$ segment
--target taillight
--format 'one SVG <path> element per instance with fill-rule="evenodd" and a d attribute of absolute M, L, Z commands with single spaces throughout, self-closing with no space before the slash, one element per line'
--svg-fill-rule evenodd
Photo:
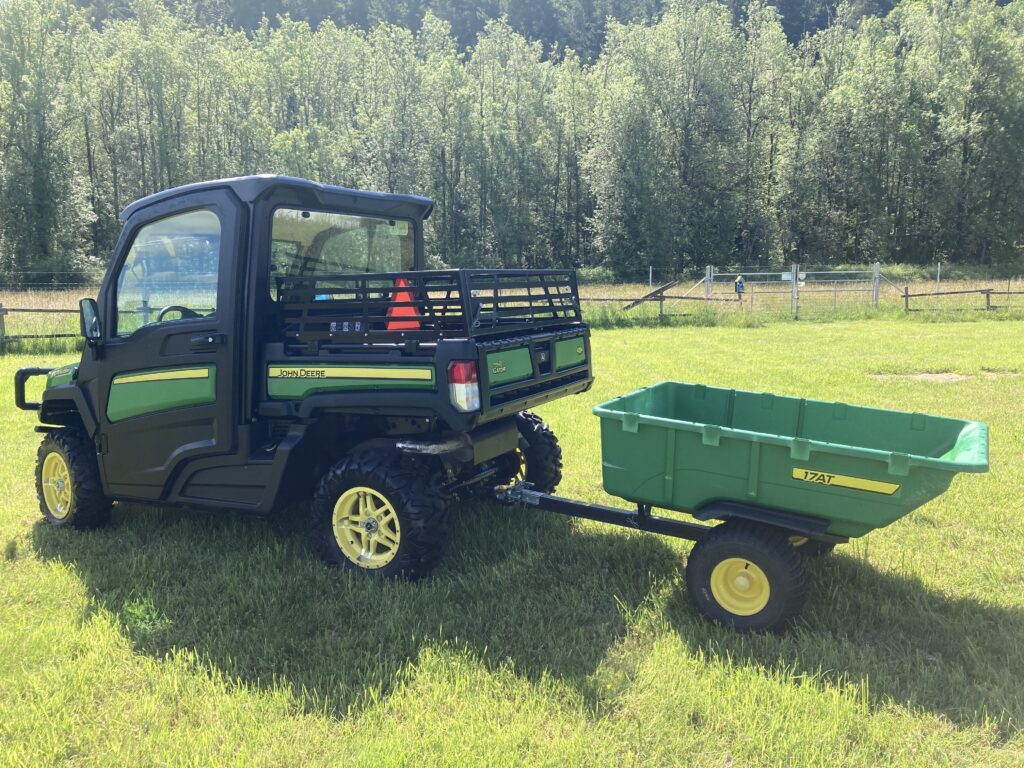
<path fill-rule="evenodd" d="M 480 395 L 477 365 L 475 361 L 453 361 L 448 365 L 447 374 L 451 402 L 456 409 L 463 412 L 472 412 L 480 409 Z"/>

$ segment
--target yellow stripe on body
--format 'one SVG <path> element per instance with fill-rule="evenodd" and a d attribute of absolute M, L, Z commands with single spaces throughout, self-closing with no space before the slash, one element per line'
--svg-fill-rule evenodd
<path fill-rule="evenodd" d="M 204 368 L 196 369 L 183 369 L 117 376 L 113 379 L 112 384 L 125 384 L 164 381 L 204 379 L 209 378 L 209 369 Z"/>
<path fill-rule="evenodd" d="M 269 378 L 326 379 L 374 379 L 397 380 L 431 381 L 433 377 L 433 370 L 428 368 L 368 367 L 328 368 L 313 368 L 290 366 L 270 366 L 268 373 Z"/>
<path fill-rule="evenodd" d="M 865 491 L 887 495 L 892 495 L 901 488 L 899 484 L 890 483 L 802 468 L 793 468 L 792 473 L 793 479 L 805 482 L 824 485 Z"/>

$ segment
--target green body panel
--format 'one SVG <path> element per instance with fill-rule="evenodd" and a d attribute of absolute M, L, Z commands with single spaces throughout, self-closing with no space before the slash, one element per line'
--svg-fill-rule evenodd
<path fill-rule="evenodd" d="M 419 366 L 376 364 L 339 364 L 327 365 L 311 364 L 306 366 L 283 363 L 269 363 L 267 371 L 267 389 L 269 397 L 279 399 L 300 399 L 319 392 L 337 392 L 373 389 L 432 390 L 436 388 L 436 378 L 433 366 Z"/>
<path fill-rule="evenodd" d="M 516 348 L 489 353 L 486 358 L 488 383 L 492 386 L 498 386 L 527 379 L 533 376 L 533 365 L 529 349 L 525 347 Z"/>
<path fill-rule="evenodd" d="M 729 500 L 829 519 L 828 533 L 852 538 L 889 524 L 945 491 L 957 472 L 985 472 L 988 467 L 987 425 L 978 422 L 666 381 L 597 406 L 594 411 L 601 419 L 603 478 L 606 492 L 633 501 L 670 509 L 695 512 L 712 501 Z"/>
<path fill-rule="evenodd" d="M 216 366 L 212 365 L 154 369 L 126 372 L 115 376 L 112 381 L 106 410 L 108 420 L 113 423 L 136 416 L 188 406 L 213 402 L 216 398 Z"/>
<path fill-rule="evenodd" d="M 582 364 L 586 359 L 586 346 L 584 338 L 583 336 L 560 340 L 555 343 L 555 360 L 556 370 L 561 371 Z"/>
<path fill-rule="evenodd" d="M 46 388 L 70 383 L 76 377 L 79 366 L 79 362 L 74 362 L 58 368 L 54 369 L 47 374 Z"/>

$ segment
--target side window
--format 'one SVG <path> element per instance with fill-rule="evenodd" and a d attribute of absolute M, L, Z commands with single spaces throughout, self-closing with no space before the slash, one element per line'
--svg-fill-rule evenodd
<path fill-rule="evenodd" d="M 116 331 L 118 336 L 126 336 L 146 325 L 212 315 L 216 310 L 221 228 L 219 217 L 211 210 L 196 210 L 174 215 L 146 225 L 139 230 L 118 275 Z"/>

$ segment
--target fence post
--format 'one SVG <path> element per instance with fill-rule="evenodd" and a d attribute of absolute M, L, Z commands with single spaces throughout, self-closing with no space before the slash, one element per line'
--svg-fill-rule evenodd
<path fill-rule="evenodd" d="M 905 308 L 905 312 L 909 312 L 909 286 L 905 286 L 904 289 L 903 296 Z"/>
<path fill-rule="evenodd" d="M 992 289 L 985 289 L 984 293 L 985 295 L 985 301 L 986 305 L 985 307 L 986 311 L 992 310 L 991 299 Z"/>
<path fill-rule="evenodd" d="M 6 335 L 5 322 L 5 318 L 7 314 L 7 310 L 3 308 L 2 302 L 0 304 L 0 343 L 4 340 Z"/>
<path fill-rule="evenodd" d="M 791 277 L 792 277 L 791 296 L 791 309 L 794 319 L 799 319 L 799 264 L 793 263 L 791 266 L 792 270 Z"/>
<path fill-rule="evenodd" d="M 879 304 L 880 290 L 880 281 L 881 277 L 880 272 L 880 262 L 876 261 L 873 265 L 872 274 L 872 298 L 873 306 L 877 308 Z"/>
<path fill-rule="evenodd" d="M 834 296 L 833 299 L 833 306 L 834 312 L 837 308 L 838 288 L 838 281 L 833 281 Z"/>
<path fill-rule="evenodd" d="M 664 303 L 665 299 L 663 293 L 659 298 L 659 323 L 663 322 L 664 316 Z"/>
<path fill-rule="evenodd" d="M 709 265 L 710 266 L 706 266 L 705 279 L 705 297 L 711 297 L 713 289 L 714 271 L 714 267 Z"/>
<path fill-rule="evenodd" d="M 147 298 L 143 298 L 142 301 L 141 312 L 143 316 L 143 325 L 148 325 L 150 321 L 150 311 L 149 302 Z"/>
<path fill-rule="evenodd" d="M 752 311 L 754 308 L 754 292 L 755 284 L 751 282 L 750 286 L 749 297 L 749 309 Z"/>
<path fill-rule="evenodd" d="M 653 266 L 649 266 L 649 289 L 653 287 Z"/>

